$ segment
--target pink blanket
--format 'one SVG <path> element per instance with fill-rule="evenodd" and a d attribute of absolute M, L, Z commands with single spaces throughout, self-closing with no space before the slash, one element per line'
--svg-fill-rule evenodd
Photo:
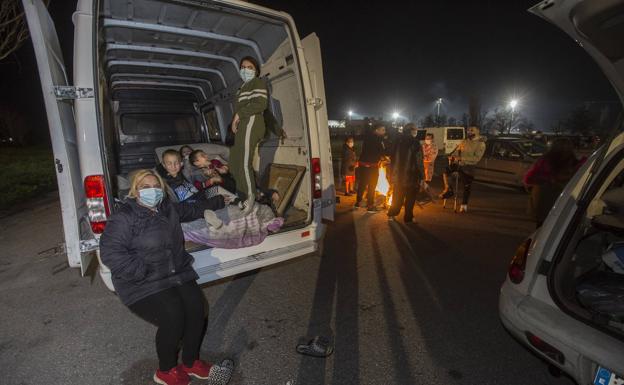
<path fill-rule="evenodd" d="M 256 204 L 248 215 L 244 216 L 239 208 L 235 206 L 228 206 L 220 210 L 214 211 L 223 222 L 223 226 L 218 229 L 207 225 L 203 219 L 187 223 L 182 223 L 182 229 L 186 240 L 196 243 L 218 248 L 231 249 L 247 247 L 259 244 L 265 239 L 268 234 L 279 230 L 284 223 L 284 219 L 280 217 L 275 217 L 272 211 L 267 205 Z"/>

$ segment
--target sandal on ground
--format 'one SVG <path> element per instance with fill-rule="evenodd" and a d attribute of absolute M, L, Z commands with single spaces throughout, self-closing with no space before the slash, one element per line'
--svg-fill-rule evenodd
<path fill-rule="evenodd" d="M 325 338 L 320 336 L 316 336 L 306 344 L 301 344 L 297 346 L 297 351 L 298 353 L 315 357 L 327 357 L 333 353 L 333 346 L 330 345 L 329 340 Z"/>
<path fill-rule="evenodd" d="M 210 372 L 206 383 L 209 385 L 224 385 L 228 384 L 232 376 L 234 369 L 234 362 L 230 359 L 225 359 L 218 365 L 214 365 L 210 368 Z"/>

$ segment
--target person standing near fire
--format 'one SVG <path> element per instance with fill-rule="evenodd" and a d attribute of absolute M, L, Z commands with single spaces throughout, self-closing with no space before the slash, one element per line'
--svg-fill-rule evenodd
<path fill-rule="evenodd" d="M 387 153 L 384 141 L 384 137 L 386 133 L 386 128 L 382 125 L 376 125 L 371 133 L 366 136 L 364 140 L 361 154 L 358 163 L 357 174 L 358 184 L 355 208 L 361 207 L 361 202 L 363 197 L 364 191 L 367 191 L 367 208 L 369 212 L 376 212 L 380 210 L 375 204 L 375 191 L 379 175 L 379 164 L 382 159 Z"/>
<path fill-rule="evenodd" d="M 437 146 L 434 141 L 434 134 L 430 133 L 427 133 L 422 148 L 423 152 L 423 156 L 425 179 L 424 179 L 428 184 L 431 182 L 434 172 L 434 166 L 436 158 L 438 154 L 438 150 Z"/>
<path fill-rule="evenodd" d="M 355 179 L 355 169 L 357 161 L 357 158 L 354 147 L 354 137 L 347 137 L 343 146 L 342 167 L 341 171 L 344 179 L 345 187 L 345 195 L 348 196 L 352 195 L 354 193 Z"/>
<path fill-rule="evenodd" d="M 415 124 L 409 123 L 404 128 L 404 133 L 396 145 L 391 160 L 393 165 L 392 174 L 392 179 L 394 183 L 394 193 L 391 207 L 388 211 L 388 216 L 390 220 L 394 220 L 404 206 L 405 209 L 404 216 L 405 223 L 413 223 L 413 209 L 419 190 L 425 187 L 425 172 L 423 158 L 423 151 L 418 136 L 418 130 Z"/>

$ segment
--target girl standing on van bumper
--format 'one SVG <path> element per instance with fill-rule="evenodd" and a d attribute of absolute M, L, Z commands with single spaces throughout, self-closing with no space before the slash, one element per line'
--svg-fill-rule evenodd
<path fill-rule="evenodd" d="M 127 201 L 110 219 L 100 240 L 101 261 L 111 270 L 113 284 L 121 302 L 142 319 L 157 326 L 156 347 L 160 367 L 154 375 L 154 381 L 163 385 L 188 385 L 191 377 L 213 380 L 215 384 L 227 384 L 231 375 L 233 364 L 228 360 L 218 366 L 209 364 L 199 359 L 199 351 L 203 339 L 206 322 L 207 304 L 202 292 L 196 281 L 199 277 L 192 267 L 193 257 L 185 251 L 183 235 L 180 222 L 202 218 L 206 209 L 216 210 L 224 206 L 223 197 L 218 197 L 194 204 L 174 203 L 164 198 L 162 178 L 152 170 L 140 170 L 134 176 Z M 178 364 L 178 353 L 180 342 L 182 347 L 182 364 Z"/>
<path fill-rule="evenodd" d="M 265 137 L 266 128 L 263 114 L 268 105 L 268 92 L 265 82 L 258 77 L 260 73 L 260 67 L 257 61 L 251 57 L 244 57 L 240 63 L 240 75 L 243 80 L 243 84 L 237 93 L 235 107 L 235 113 L 232 123 L 232 130 L 235 135 L 235 143 L 230 152 L 230 160 L 231 172 L 236 182 L 238 190 L 242 193 L 245 200 L 245 212 L 251 211 L 257 195 L 255 177 L 252 163 L 257 144 Z"/>

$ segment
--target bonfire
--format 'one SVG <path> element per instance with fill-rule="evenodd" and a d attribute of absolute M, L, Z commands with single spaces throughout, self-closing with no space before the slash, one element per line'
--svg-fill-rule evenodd
<path fill-rule="evenodd" d="M 380 195 L 382 199 L 381 204 L 385 207 L 392 205 L 392 195 L 390 192 L 390 185 L 388 181 L 387 174 L 387 167 L 384 165 L 379 168 L 379 176 L 375 191 Z"/>

